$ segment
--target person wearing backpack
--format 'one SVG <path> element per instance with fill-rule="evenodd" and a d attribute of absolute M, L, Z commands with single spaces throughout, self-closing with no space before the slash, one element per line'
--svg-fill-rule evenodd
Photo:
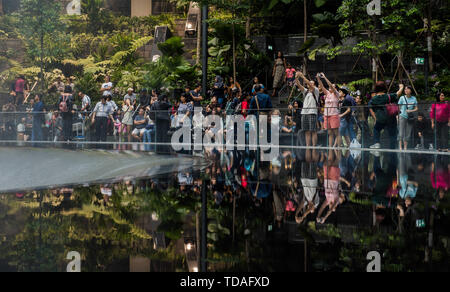
<path fill-rule="evenodd" d="M 398 107 L 395 111 L 394 105 L 397 106 L 398 99 L 402 94 L 405 86 L 401 83 L 398 92 L 394 94 L 387 94 L 387 87 L 385 81 L 380 81 L 376 83 L 374 90 L 376 93 L 369 103 L 369 107 L 373 110 L 371 111 L 372 116 L 375 121 L 374 134 L 374 144 L 369 148 L 376 149 L 380 149 L 381 147 L 380 141 L 381 137 L 381 133 L 383 130 L 387 130 L 389 134 L 390 140 L 390 147 L 395 149 L 397 133 L 396 117 L 398 114 Z"/>
<path fill-rule="evenodd" d="M 61 115 L 63 122 L 63 133 L 64 141 L 70 141 L 72 138 L 73 113 L 73 104 L 72 87 L 68 85 L 66 87 L 65 85 L 64 93 L 60 96 L 58 105 Z"/>
<path fill-rule="evenodd" d="M 415 121 L 417 120 L 416 115 L 418 111 L 418 106 L 416 97 L 411 95 L 413 90 L 411 86 L 407 86 L 405 89 L 405 95 L 400 98 L 398 103 L 400 111 L 399 116 L 399 133 L 398 137 L 399 141 L 399 150 L 407 150 L 408 142 L 411 136 Z"/>

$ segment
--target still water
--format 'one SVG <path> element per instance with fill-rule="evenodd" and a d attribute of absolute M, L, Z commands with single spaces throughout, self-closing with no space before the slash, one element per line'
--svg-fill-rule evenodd
<path fill-rule="evenodd" d="M 162 156 L 134 153 L 59 150 L 58 156 L 67 164 L 66 169 L 57 169 L 62 165 L 44 149 L 37 155 L 11 153 L 22 149 L 9 149 L 1 160 L 20 155 L 16 162 L 2 167 L 0 205 L 0 271 L 66 271 L 68 252 L 75 251 L 81 254 L 81 271 L 196 271 L 198 267 L 198 241 L 202 191 L 206 191 L 208 210 L 207 234 L 208 240 L 208 271 L 270 272 L 275 271 L 366 271 L 368 253 L 375 250 L 382 255 L 382 271 L 450 271 L 450 193 L 450 160 L 448 155 L 381 153 L 282 149 L 280 157 L 270 162 L 260 162 L 252 152 L 230 152 L 210 151 L 205 158 L 182 156 Z M 41 159 L 41 168 L 30 168 L 26 161 Z M 18 169 L 17 164 L 28 170 L 21 173 L 8 172 L 7 169 Z M 58 177 L 59 185 L 51 188 L 53 175 Z M 82 172 L 87 164 L 90 170 L 87 174 Z M 49 164 L 55 169 L 47 174 Z M 23 188 L 18 190 L 17 181 Z"/>

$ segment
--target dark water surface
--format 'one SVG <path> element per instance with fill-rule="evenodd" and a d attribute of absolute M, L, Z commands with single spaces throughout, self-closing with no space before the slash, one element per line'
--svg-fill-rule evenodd
<path fill-rule="evenodd" d="M 354 153 L 337 151 L 283 150 L 278 158 L 270 162 L 259 162 L 252 153 L 210 151 L 205 159 L 184 157 L 147 155 L 142 153 L 92 152 L 85 153 L 63 150 L 56 156 L 44 149 L 37 155 L 22 152 L 17 159 L 17 149 L 1 149 L 0 198 L 0 271 L 66 271 L 68 252 L 75 251 L 81 254 L 81 271 L 194 271 L 197 267 L 197 215 L 201 209 L 201 193 L 204 188 L 208 199 L 208 270 L 213 271 L 296 271 L 366 271 L 368 252 L 377 250 L 382 256 L 382 271 L 450 271 L 450 193 L 450 161 L 448 156 L 382 153 L 378 157 L 369 153 Z M 53 157 L 64 157 L 68 167 L 58 170 L 61 164 Z M 42 160 L 41 167 L 29 168 L 33 159 Z M 50 185 L 55 177 L 61 182 L 58 187 L 41 188 Z M 27 190 L 34 186 L 36 191 L 18 191 L 17 180 Z M 18 171 L 18 160 L 27 171 Z"/>

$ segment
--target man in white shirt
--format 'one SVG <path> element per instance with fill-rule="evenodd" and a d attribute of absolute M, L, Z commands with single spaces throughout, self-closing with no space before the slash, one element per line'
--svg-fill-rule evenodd
<path fill-rule="evenodd" d="M 92 124 L 95 124 L 96 141 L 106 142 L 107 138 L 107 127 L 108 117 L 114 124 L 113 113 L 113 109 L 111 104 L 107 103 L 105 95 L 103 96 L 100 102 L 99 101 L 93 111 L 92 120 Z"/>
<path fill-rule="evenodd" d="M 113 83 L 110 80 L 110 76 L 107 75 L 105 78 L 105 83 L 102 84 L 100 91 L 101 91 L 103 96 L 113 95 L 112 94 Z"/>
<path fill-rule="evenodd" d="M 87 95 L 84 93 L 80 91 L 79 94 L 78 94 L 81 100 L 82 104 L 81 108 L 81 112 L 85 112 L 90 110 L 91 104 L 91 98 Z"/>

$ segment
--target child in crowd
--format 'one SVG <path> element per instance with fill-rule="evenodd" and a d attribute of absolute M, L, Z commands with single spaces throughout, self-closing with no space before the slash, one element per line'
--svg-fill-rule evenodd
<path fill-rule="evenodd" d="M 62 141 L 63 127 L 63 123 L 62 118 L 58 112 L 54 112 L 53 116 L 52 117 L 52 124 L 54 136 L 54 142 Z"/>
<path fill-rule="evenodd" d="M 122 122 L 122 111 L 120 108 L 114 113 L 113 118 L 114 116 L 114 132 L 113 134 L 116 139 L 121 137 L 122 135 L 126 134 L 126 125 L 123 125 Z"/>
<path fill-rule="evenodd" d="M 26 125 L 26 119 L 24 118 L 22 118 L 20 123 L 17 126 L 17 140 L 20 141 L 25 141 L 25 132 L 26 128 L 25 123 Z"/>
<path fill-rule="evenodd" d="M 420 112 L 418 115 L 418 118 L 415 129 L 415 135 L 416 141 L 418 141 L 419 142 L 415 148 L 417 150 L 425 149 L 425 145 L 429 145 L 429 150 L 433 150 L 434 148 L 432 142 L 431 144 L 432 138 L 429 133 L 432 133 L 431 125 L 430 121 L 426 119 L 424 113 Z"/>
<path fill-rule="evenodd" d="M 294 68 L 292 68 L 291 64 L 288 64 L 286 70 L 286 75 L 285 73 L 286 78 L 286 82 L 288 85 L 288 86 L 292 87 L 295 79 L 295 75 L 296 71 Z"/>

